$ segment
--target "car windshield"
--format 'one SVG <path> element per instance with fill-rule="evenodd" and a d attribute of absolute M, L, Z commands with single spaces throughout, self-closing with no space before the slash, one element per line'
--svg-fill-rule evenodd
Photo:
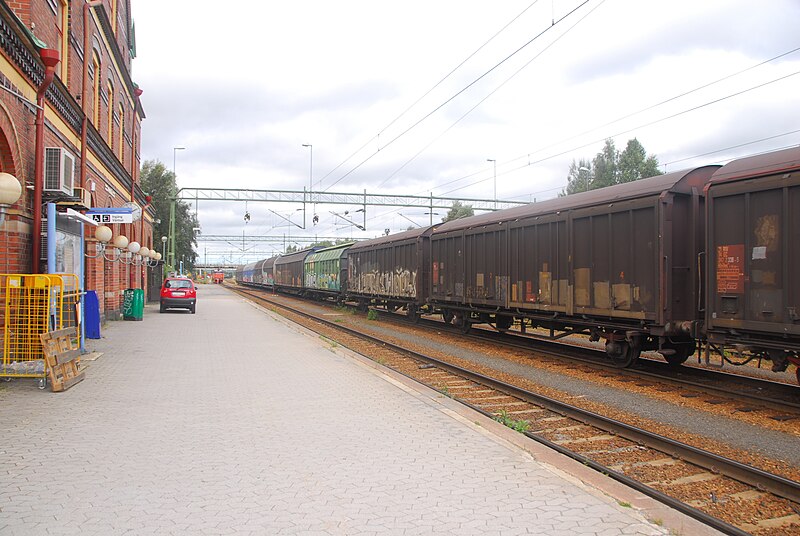
<path fill-rule="evenodd" d="M 165 283 L 165 288 L 170 288 L 174 289 L 179 288 L 192 288 L 192 283 L 188 280 L 167 280 Z"/>

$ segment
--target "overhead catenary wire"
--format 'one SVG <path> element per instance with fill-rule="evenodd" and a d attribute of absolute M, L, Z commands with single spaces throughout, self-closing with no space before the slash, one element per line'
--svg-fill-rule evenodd
<path fill-rule="evenodd" d="M 639 129 L 648 127 L 686 114 L 729 99 L 767 86 L 787 79 L 793 76 L 800 74 L 800 70 L 788 74 L 712 100 L 669 115 L 664 117 L 629 128 L 601 138 L 596 138 L 589 142 L 534 160 L 530 160 L 526 163 L 513 168 L 506 173 L 535 165 L 586 147 L 592 146 L 609 138 L 613 138 Z M 480 181 L 473 183 L 442 193 L 441 195 L 462 189 L 489 179 L 483 179 Z M 532 152 L 525 155 L 528 156 L 536 153 Z M 518 157 L 510 161 L 518 160 L 522 157 Z"/>
<path fill-rule="evenodd" d="M 382 147 L 374 151 L 326 188 L 330 188 L 337 184 L 354 172 L 378 154 L 384 149 L 403 137 L 423 122 L 494 71 L 544 35 L 564 20 L 569 17 L 592 0 L 585 0 L 549 26 L 530 39 L 505 57 L 434 108 L 404 130 L 398 134 Z"/>
<path fill-rule="evenodd" d="M 374 136 L 368 140 L 360 147 L 317 181 L 315 182 L 320 185 L 324 180 L 339 169 L 364 149 L 409 112 L 426 97 L 436 89 L 471 59 L 507 29 L 531 8 L 540 1 L 535 0 L 526 7 L 496 32 L 487 40 L 461 61 L 437 82 L 426 91 L 404 110 L 396 116 Z"/>

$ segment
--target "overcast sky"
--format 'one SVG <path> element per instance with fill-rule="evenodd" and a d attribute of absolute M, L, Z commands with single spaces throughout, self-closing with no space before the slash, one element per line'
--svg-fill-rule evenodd
<path fill-rule="evenodd" d="M 133 0 L 138 55 L 133 64 L 133 78 L 143 90 L 142 160 L 155 159 L 176 170 L 180 187 L 297 190 L 309 187 L 312 144 L 314 190 L 494 199 L 493 158 L 497 164 L 497 198 L 526 201 L 553 198 L 564 187 L 571 160 L 594 157 L 608 137 L 621 149 L 635 136 L 668 172 L 800 144 L 800 38 L 797 33 L 800 5 L 796 0 L 539 0 L 440 0 L 389 2 L 358 0 L 286 2 L 273 1 Z M 426 210 L 368 207 L 365 233 L 329 214 L 359 207 L 317 205 L 320 222 L 304 231 L 273 215 L 273 210 L 302 225 L 301 207 L 268 203 L 198 203 L 202 234 L 370 237 L 428 223 Z M 252 260 L 279 252 L 283 246 L 199 243 L 200 260 Z"/>

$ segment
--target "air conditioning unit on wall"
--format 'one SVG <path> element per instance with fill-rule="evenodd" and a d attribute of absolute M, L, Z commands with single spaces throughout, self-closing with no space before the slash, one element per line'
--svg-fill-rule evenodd
<path fill-rule="evenodd" d="M 45 154 L 44 185 L 44 191 L 59 192 L 69 196 L 73 195 L 75 168 L 75 157 L 70 153 L 64 149 L 59 147 L 45 147 Z"/>

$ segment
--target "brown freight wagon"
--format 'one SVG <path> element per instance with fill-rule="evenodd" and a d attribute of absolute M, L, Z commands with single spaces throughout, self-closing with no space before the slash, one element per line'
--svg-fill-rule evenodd
<path fill-rule="evenodd" d="M 273 272 L 276 288 L 286 292 L 297 294 L 302 294 L 304 289 L 304 262 L 307 255 L 319 249 L 318 247 L 312 247 L 296 252 L 280 256 L 274 261 Z"/>
<path fill-rule="evenodd" d="M 348 299 L 357 301 L 361 310 L 370 305 L 382 307 L 392 311 L 405 307 L 412 318 L 418 318 L 419 308 L 427 302 L 429 285 L 429 243 L 432 227 L 426 227 L 354 244 L 348 251 L 349 262 L 348 283 Z"/>
<path fill-rule="evenodd" d="M 431 307 L 467 330 L 472 323 L 489 323 L 501 330 L 508 329 L 517 318 L 524 328 L 546 328 L 551 339 L 574 333 L 587 333 L 595 340 L 605 338 L 607 354 L 620 366 L 629 366 L 643 349 L 660 350 L 670 362 L 681 363 L 694 352 L 697 330 L 702 321 L 699 265 L 704 245 L 704 187 L 718 166 L 706 166 L 441 224 L 431 233 Z"/>
<path fill-rule="evenodd" d="M 708 341 L 721 352 L 726 345 L 750 358 L 759 357 L 772 359 L 774 371 L 785 371 L 791 361 L 800 367 L 800 228 L 800 147 L 732 161 L 716 172 L 707 188 L 708 230 L 708 274 L 706 324 Z"/>

